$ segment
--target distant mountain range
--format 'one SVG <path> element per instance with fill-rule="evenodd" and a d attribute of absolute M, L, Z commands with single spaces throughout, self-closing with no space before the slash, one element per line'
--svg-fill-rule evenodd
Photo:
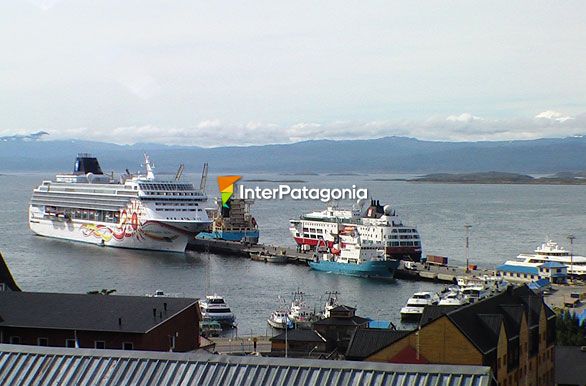
<path fill-rule="evenodd" d="M 77 152 L 88 152 L 98 156 L 104 170 L 137 170 L 142 161 L 142 152 L 148 152 L 160 170 L 174 171 L 180 163 L 185 163 L 190 171 L 199 171 L 203 162 L 209 162 L 211 171 L 221 173 L 271 172 L 290 173 L 404 173 L 484 172 L 493 171 L 524 173 L 574 173 L 586 170 L 586 137 L 555 138 L 519 141 L 479 142 L 443 142 L 425 141 L 403 137 L 389 137 L 367 140 L 314 140 L 295 143 L 256 146 L 207 148 L 182 146 L 169 146 L 149 143 L 130 145 L 118 145 L 109 143 L 78 140 L 36 140 L 45 133 L 36 133 L 31 136 L 0 137 L 0 172 L 21 171 L 62 171 L 71 169 Z"/>

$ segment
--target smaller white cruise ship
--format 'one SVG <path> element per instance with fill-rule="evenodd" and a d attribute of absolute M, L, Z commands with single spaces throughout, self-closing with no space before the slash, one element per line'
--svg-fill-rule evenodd
<path fill-rule="evenodd" d="M 203 189 L 196 189 L 192 183 L 181 181 L 179 173 L 175 179 L 156 179 L 149 157 L 145 154 L 146 175 L 134 175 L 127 171 L 116 180 L 113 175 L 104 174 L 96 158 L 88 154 L 79 154 L 72 173 L 58 174 L 54 181 L 43 181 L 41 185 L 34 189 L 29 208 L 29 225 L 31 230 L 38 235 L 115 247 L 180 252 L 184 252 L 188 241 L 201 231 L 207 228 L 211 222 L 204 209 L 207 198 Z"/>
<path fill-rule="evenodd" d="M 553 262 L 560 263 L 567 266 L 567 274 L 573 276 L 586 276 L 586 257 L 584 256 L 574 255 L 564 248 L 553 241 L 549 240 L 536 249 L 533 254 L 521 254 L 516 257 L 518 262 L 536 266 L 548 262 Z M 510 264 L 512 262 L 506 262 Z"/>

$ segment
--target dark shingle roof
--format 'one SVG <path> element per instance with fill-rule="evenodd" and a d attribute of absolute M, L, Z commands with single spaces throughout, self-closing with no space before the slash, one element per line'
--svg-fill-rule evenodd
<path fill-rule="evenodd" d="M 24 292 L 0 292 L 0 327 L 16 327 L 89 331 L 105 331 L 139 333 L 143 333 L 175 315 L 182 310 L 196 303 L 197 299 L 161 297 L 71 294 Z M 165 302 L 167 306 L 167 312 L 163 311 Z M 155 318 L 153 315 L 153 309 L 157 309 Z M 119 318 L 123 320 L 119 325 Z"/>
<path fill-rule="evenodd" d="M 506 291 L 482 301 L 459 308 L 446 314 L 447 316 L 456 326 L 482 353 L 488 353 L 496 348 L 498 336 L 496 337 L 492 334 L 487 334 L 486 331 L 494 331 L 499 320 L 495 315 L 500 314 L 504 323 L 508 338 L 518 335 L 523 312 L 531 311 L 533 315 L 530 320 L 530 327 L 537 324 L 539 320 L 538 316 L 542 306 L 546 308 L 546 315 L 548 307 L 544 303 L 541 297 L 529 289 L 525 285 L 517 288 L 510 288 Z M 485 328 L 478 328 L 480 322 Z"/>
<path fill-rule="evenodd" d="M 360 360 L 364 359 L 388 346 L 411 333 L 413 331 L 397 330 L 365 329 L 357 329 L 353 335 L 346 353 L 346 358 L 351 359 Z"/>
<path fill-rule="evenodd" d="M 429 305 L 424 307 L 424 311 L 420 320 L 420 325 L 422 326 L 456 309 L 461 306 L 451 306 Z"/>
<path fill-rule="evenodd" d="M 324 319 L 318 321 L 314 323 L 314 326 L 324 326 L 328 325 L 343 326 L 358 326 L 369 323 L 369 319 L 363 318 L 358 316 L 354 316 L 349 318 L 345 317 L 331 317 Z"/>
<path fill-rule="evenodd" d="M 581 346 L 555 346 L 555 384 L 573 384 L 577 385 L 584 384 L 584 371 L 586 368 L 586 350 L 582 350 Z"/>
<path fill-rule="evenodd" d="M 325 342 L 325 339 L 318 333 L 312 330 L 296 329 L 295 329 L 282 333 L 270 339 L 272 341 L 285 341 L 286 337 L 288 341 L 307 342 Z"/>
<path fill-rule="evenodd" d="M 10 290 L 15 291 L 21 291 L 17 284 L 16 283 L 1 253 L 0 254 L 0 283 L 4 283 Z"/>
<path fill-rule="evenodd" d="M 343 312 L 356 311 L 356 308 L 344 305 L 339 305 L 330 310 L 330 312 L 334 311 L 334 312 L 338 311 L 339 312 Z"/>

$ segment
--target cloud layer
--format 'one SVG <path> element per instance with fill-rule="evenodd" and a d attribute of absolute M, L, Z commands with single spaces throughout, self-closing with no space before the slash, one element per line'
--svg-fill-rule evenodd
<path fill-rule="evenodd" d="M 344 121 L 336 121 L 323 123 L 313 122 L 301 122 L 288 125 L 281 125 L 259 121 L 252 121 L 240 124 L 213 119 L 204 120 L 190 127 L 164 127 L 149 125 L 109 128 L 80 128 L 60 129 L 42 128 L 51 134 L 45 139 L 84 139 L 123 144 L 144 143 L 159 143 L 173 145 L 191 145 L 207 147 L 235 145 L 256 145 L 293 142 L 316 139 L 367 139 L 388 136 L 406 136 L 426 140 L 451 141 L 486 141 L 532 139 L 550 137 L 562 137 L 586 134 L 586 113 L 571 116 L 558 112 L 549 110 L 540 113 L 531 118 L 491 119 L 467 113 L 450 115 L 446 117 L 431 117 L 423 121 L 411 120 L 356 122 Z M 25 131 L 12 132 L 0 130 L 0 135 L 29 134 Z"/>

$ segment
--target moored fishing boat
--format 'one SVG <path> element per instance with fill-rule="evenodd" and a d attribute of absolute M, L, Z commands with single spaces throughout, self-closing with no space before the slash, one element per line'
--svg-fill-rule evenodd
<path fill-rule="evenodd" d="M 271 313 L 271 314 L 267 320 L 268 324 L 272 327 L 276 329 L 290 329 L 294 327 L 292 320 L 289 319 L 288 315 L 288 311 L 285 309 L 278 309 Z"/>

